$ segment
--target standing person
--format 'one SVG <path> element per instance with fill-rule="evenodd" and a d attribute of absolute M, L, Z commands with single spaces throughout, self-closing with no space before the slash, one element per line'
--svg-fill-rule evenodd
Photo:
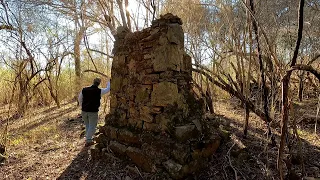
<path fill-rule="evenodd" d="M 87 147 L 92 145 L 94 144 L 93 139 L 93 135 L 94 135 L 98 120 L 98 113 L 100 105 L 100 102 L 101 96 L 109 92 L 110 90 L 110 81 L 108 81 L 107 86 L 108 87 L 100 89 L 98 86 L 99 86 L 101 82 L 101 78 L 95 78 L 93 81 L 93 85 L 88 87 L 83 88 L 79 95 L 78 99 L 82 109 L 82 119 L 84 120 L 85 126 L 86 138 L 86 142 L 85 146 Z"/>

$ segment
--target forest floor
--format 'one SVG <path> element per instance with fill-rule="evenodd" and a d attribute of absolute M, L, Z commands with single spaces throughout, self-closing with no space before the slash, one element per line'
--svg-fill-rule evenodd
<path fill-rule="evenodd" d="M 90 158 L 89 148 L 84 147 L 84 140 L 83 136 L 84 127 L 79 117 L 80 109 L 74 102 L 62 104 L 61 108 L 51 107 L 36 108 L 33 112 L 28 113 L 25 117 L 9 121 L 9 144 L 7 147 L 7 161 L 0 165 L 0 179 L 89 179 L 115 179 L 119 180 L 142 179 L 167 179 L 165 175 L 143 173 L 130 162 L 111 156 L 103 160 L 92 162 Z M 251 113 L 250 118 L 248 136 L 247 138 L 243 138 L 242 128 L 244 123 L 243 118 L 244 112 L 237 103 L 226 100 L 220 100 L 215 103 L 216 119 L 222 119 L 226 128 L 231 134 L 230 141 L 224 142 L 213 157 L 205 170 L 199 174 L 189 178 L 190 179 L 278 179 L 276 168 L 277 147 L 270 146 L 266 140 L 266 125 L 261 120 Z M 299 126 L 298 133 L 301 139 L 304 162 L 304 167 L 306 176 L 313 177 L 320 177 L 319 173 L 320 163 L 320 139 L 319 141 L 320 130 L 317 131 L 317 135 L 313 134 L 314 125 L 313 118 L 316 112 L 316 102 L 311 101 L 296 105 L 295 115 Z M 2 130 L 5 124 L 4 118 L 5 114 L 5 106 L 0 109 L 0 129 Z M 298 176 L 302 171 L 301 166 L 294 163 L 293 168 Z M 279 145 L 279 128 L 273 128 L 276 139 L 277 145 Z M 100 123 L 103 122 L 102 118 L 105 114 L 101 114 Z M 293 144 L 292 149 L 297 150 L 297 146 Z"/>

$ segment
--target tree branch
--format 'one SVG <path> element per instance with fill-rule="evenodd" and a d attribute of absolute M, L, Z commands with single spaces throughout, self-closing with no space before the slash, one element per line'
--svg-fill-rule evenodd
<path fill-rule="evenodd" d="M 113 58 L 113 56 L 101 51 L 89 48 L 88 49 L 88 50 L 99 53 L 106 56 L 110 58 Z"/>
<path fill-rule="evenodd" d="M 16 30 L 13 26 L 9 25 L 0 25 L 0 30 L 10 30 L 15 31 Z"/>
<path fill-rule="evenodd" d="M 293 66 L 292 65 L 291 69 L 288 70 L 287 73 L 290 72 L 291 72 L 295 70 L 300 70 L 307 71 L 311 73 L 318 78 L 319 82 L 320 80 L 320 72 L 315 69 L 310 65 L 299 64 L 297 64 Z"/>
<path fill-rule="evenodd" d="M 111 78 L 110 77 L 103 73 L 98 71 L 88 69 L 83 71 L 84 72 L 90 72 L 95 73 L 107 78 Z"/>

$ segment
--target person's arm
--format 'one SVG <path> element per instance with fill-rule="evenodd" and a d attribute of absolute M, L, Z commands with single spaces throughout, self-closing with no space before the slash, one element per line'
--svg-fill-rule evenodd
<path fill-rule="evenodd" d="M 79 94 L 78 99 L 79 105 L 82 106 L 83 98 L 82 90 Z"/>
<path fill-rule="evenodd" d="M 106 88 L 102 88 L 101 91 L 101 96 L 109 92 L 110 90 L 110 81 L 107 82 L 107 87 Z"/>

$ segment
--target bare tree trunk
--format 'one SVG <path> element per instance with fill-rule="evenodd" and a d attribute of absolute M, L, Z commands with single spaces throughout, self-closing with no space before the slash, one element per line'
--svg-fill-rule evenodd
<path fill-rule="evenodd" d="M 282 121 L 281 134 L 281 138 L 280 145 L 278 153 L 277 165 L 280 175 L 281 180 L 283 180 L 284 179 L 283 164 L 282 160 L 283 158 L 285 142 L 285 139 L 287 131 L 288 119 L 289 113 L 288 92 L 289 88 L 290 78 L 292 71 L 288 71 L 284 77 L 282 81 Z M 295 66 L 297 60 L 298 54 L 299 49 L 302 37 L 303 25 L 303 14 L 304 0 L 300 0 L 299 9 L 298 22 L 299 20 L 298 29 L 298 36 L 297 38 L 295 50 L 292 59 L 291 63 L 291 67 Z"/>
<path fill-rule="evenodd" d="M 210 113 L 213 114 L 214 114 L 214 106 L 212 98 L 212 94 L 211 92 L 209 83 L 207 83 L 207 90 L 205 96 L 206 100 L 209 110 Z"/>
<path fill-rule="evenodd" d="M 76 95 L 75 97 L 77 97 L 77 94 L 80 92 L 81 88 L 81 64 L 80 47 L 81 41 L 83 37 L 85 30 L 85 28 L 84 27 L 80 27 L 79 31 L 76 34 L 74 42 L 74 51 L 75 69 L 76 78 L 75 82 L 76 92 L 75 91 Z"/>
<path fill-rule="evenodd" d="M 299 82 L 298 97 L 299 101 L 302 102 L 303 98 L 304 82 L 303 84 L 304 78 L 304 72 L 302 72 L 300 76 L 299 74 Z"/>
<path fill-rule="evenodd" d="M 130 14 L 128 8 L 128 0 L 125 0 L 125 7 L 126 11 L 127 25 L 130 32 L 131 30 L 131 25 Z"/>
<path fill-rule="evenodd" d="M 266 84 L 265 74 L 265 70 L 263 64 L 261 52 L 259 38 L 259 34 L 257 25 L 255 21 L 252 21 L 253 25 L 253 29 L 255 33 L 255 36 L 257 43 L 258 56 L 260 69 L 261 77 L 262 86 L 263 94 L 262 93 L 264 104 L 263 103 L 264 111 L 264 112 L 266 116 L 268 123 L 270 122 L 269 112 L 268 107 L 268 94 Z M 252 11 L 254 15 L 255 13 L 254 7 L 253 0 L 250 0 L 250 4 L 251 10 Z M 269 133 L 269 126 L 268 128 L 268 135 Z"/>
<path fill-rule="evenodd" d="M 128 28 L 126 20 L 124 11 L 123 6 L 123 0 L 116 0 L 119 7 L 121 17 L 123 26 L 124 27 Z"/>
<path fill-rule="evenodd" d="M 253 41 L 251 23 L 251 17 L 247 8 L 246 12 L 247 20 L 247 31 L 249 35 L 249 59 L 248 66 L 247 77 L 245 80 L 244 87 L 244 92 L 246 99 L 249 99 L 250 93 L 250 86 L 251 76 L 252 58 L 252 49 Z M 244 137 L 247 137 L 248 125 L 250 110 L 248 106 L 248 103 L 245 103 L 245 122 L 243 131 L 244 135 Z M 245 4 L 250 4 L 250 0 L 246 0 Z M 244 47 L 244 51 L 246 51 L 246 47 L 245 49 Z M 243 46 L 245 47 L 245 45 Z"/>

